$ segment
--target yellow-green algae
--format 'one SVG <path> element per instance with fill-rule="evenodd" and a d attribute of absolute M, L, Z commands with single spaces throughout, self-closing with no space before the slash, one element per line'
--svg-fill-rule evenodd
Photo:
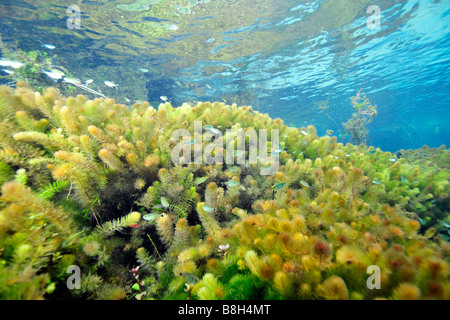
<path fill-rule="evenodd" d="M 300 128 L 286 127 L 282 121 L 254 111 L 250 107 L 212 103 L 185 104 L 175 109 L 167 102 L 155 109 L 147 103 L 126 106 L 109 99 L 89 100 L 83 96 L 65 98 L 54 88 L 44 89 L 42 93 L 34 92 L 24 83 L 19 82 L 16 89 L 0 86 L 0 183 L 0 299 L 77 298 L 104 299 L 381 299 L 450 299 L 448 231 L 436 227 L 448 222 L 448 168 L 413 155 L 411 150 L 403 157 L 369 147 L 337 143 L 336 137 L 318 137 L 314 127 Z M 202 137 L 193 134 L 194 120 L 221 130 L 278 129 L 282 148 L 279 171 L 270 176 L 260 176 L 261 163 L 242 165 L 203 164 L 173 165 L 170 151 L 176 143 L 169 139 L 174 129 L 187 129 L 198 142 Z M 67 290 L 67 269 L 71 264 L 81 267 L 81 289 Z M 367 286 L 367 268 L 372 265 L 379 266 L 381 288 L 370 290 Z M 434 158 L 447 157 L 448 148 L 433 149 Z M 138 274 L 144 284 L 136 285 L 134 274 Z"/>

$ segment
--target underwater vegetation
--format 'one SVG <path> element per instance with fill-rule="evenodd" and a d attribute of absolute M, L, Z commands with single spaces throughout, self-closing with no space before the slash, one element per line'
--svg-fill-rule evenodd
<path fill-rule="evenodd" d="M 369 132 L 367 126 L 372 121 L 374 116 L 377 116 L 377 107 L 371 104 L 369 100 L 366 96 L 362 91 L 362 89 L 360 89 L 355 96 L 351 97 L 352 106 L 357 112 L 352 114 L 352 117 L 348 121 L 343 124 L 346 134 L 350 135 L 350 141 L 354 144 L 367 144 L 367 136 Z"/>
<path fill-rule="evenodd" d="M 49 87 L 37 93 L 21 81 L 14 88 L 0 86 L 0 299 L 7 299 L 399 299 L 450 299 L 449 264 L 449 186 L 448 149 L 443 147 L 436 149 L 410 150 L 395 154 L 361 144 L 337 144 L 337 137 L 319 136 L 313 126 L 298 128 L 285 126 L 283 121 L 255 111 L 251 107 L 204 102 L 173 107 L 167 101 L 154 108 L 145 102 L 127 106 L 106 98 L 64 97 L 57 89 Z M 182 166 L 172 163 L 172 150 L 179 142 L 172 139 L 172 132 L 182 128 L 191 134 L 191 140 L 181 142 L 193 149 L 207 145 L 206 135 L 212 130 L 224 134 L 224 145 L 231 141 L 238 143 L 239 137 L 231 133 L 256 129 L 277 129 L 279 133 L 279 169 L 274 175 L 262 176 L 259 171 L 267 165 L 263 162 L 235 164 L 186 162 Z M 379 288 L 368 288 L 368 269 L 376 265 L 380 271 Z M 363 102 L 357 113 L 366 122 L 374 115 L 370 105 Z M 80 269 L 79 286 L 70 287 L 68 278 L 75 267 Z M 194 132 L 194 121 L 202 121 L 203 132 Z M 224 150 L 217 148 L 209 151 L 216 154 Z"/>
<path fill-rule="evenodd" d="M 41 90 L 44 85 L 50 86 L 52 82 L 49 78 L 44 76 L 43 71 L 53 69 L 52 60 L 45 52 L 37 50 L 25 52 L 25 51 L 17 49 L 13 49 L 4 44 L 0 35 L 0 50 L 2 55 L 2 59 L 0 63 L 5 69 L 2 69 L 2 74 L 1 78 L 8 80 L 12 85 L 18 81 L 25 81 L 36 90 Z"/>
<path fill-rule="evenodd" d="M 87 86 L 94 81 L 90 78 L 84 83 L 75 77 L 63 66 L 55 64 L 58 59 L 56 55 L 51 56 L 47 52 L 39 50 L 26 51 L 6 45 L 2 40 L 0 35 L 0 50 L 3 57 L 0 61 L 0 65 L 10 69 L 1 69 L 5 75 L 0 76 L 0 79 L 4 79 L 4 83 L 10 86 L 14 86 L 17 81 L 26 82 L 32 88 L 37 91 L 42 91 L 43 88 L 50 86 L 57 88 L 62 93 L 68 95 L 73 95 L 79 93 L 90 93 L 95 97 L 99 96 L 105 98 L 103 94 Z"/>

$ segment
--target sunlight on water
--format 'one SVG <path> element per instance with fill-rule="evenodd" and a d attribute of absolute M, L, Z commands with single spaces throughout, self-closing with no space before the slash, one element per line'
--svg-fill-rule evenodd
<path fill-rule="evenodd" d="M 63 66 L 80 79 L 98 78 L 93 83 L 101 91 L 104 80 L 119 84 L 117 92 L 102 88 L 109 95 L 117 95 L 117 99 L 158 101 L 161 95 L 169 96 L 178 106 L 184 101 L 221 100 L 249 105 L 274 117 L 279 117 L 295 126 L 314 124 L 322 135 L 329 128 L 343 135 L 342 123 L 351 116 L 352 110 L 349 99 L 361 88 L 380 109 L 379 117 L 371 124 L 370 139 L 374 145 L 393 151 L 403 148 L 417 148 L 424 144 L 435 146 L 448 143 L 449 97 L 449 7 L 446 1 L 419 0 L 379 2 L 379 28 L 371 28 L 375 13 L 367 10 L 371 4 L 367 1 L 234 1 L 226 3 L 221 1 L 105 1 L 81 1 L 80 29 L 68 30 L 64 22 L 68 15 L 65 9 L 71 1 L 6 1 L 0 5 L 2 17 L 0 24 L 3 42 L 9 45 L 15 42 L 21 50 L 42 50 L 54 57 L 55 64 Z M 316 109 L 319 101 L 328 101 L 331 120 Z M 51 51 L 45 44 L 55 46 Z"/>

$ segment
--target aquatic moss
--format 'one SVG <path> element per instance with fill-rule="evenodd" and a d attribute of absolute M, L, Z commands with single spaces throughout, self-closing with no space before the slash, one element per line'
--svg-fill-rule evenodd
<path fill-rule="evenodd" d="M 230 300 L 262 300 L 266 298 L 267 294 L 266 292 L 268 288 L 260 279 L 252 275 L 236 274 L 233 278 L 232 277 L 226 286 L 227 293 L 223 299 Z"/>

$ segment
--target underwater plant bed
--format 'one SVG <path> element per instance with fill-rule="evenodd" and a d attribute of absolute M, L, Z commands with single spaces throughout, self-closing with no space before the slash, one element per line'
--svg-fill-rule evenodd
<path fill-rule="evenodd" d="M 153 109 L 147 102 L 126 106 L 111 99 L 89 99 L 84 96 L 64 97 L 54 87 L 35 92 L 19 81 L 16 88 L 0 86 L 0 299 L 63 299 L 214 300 L 345 299 L 360 300 L 383 299 L 450 299 L 449 267 L 450 237 L 448 151 L 446 147 L 403 151 L 395 154 L 368 146 L 337 143 L 336 137 L 318 136 L 314 126 L 294 128 L 248 107 L 215 102 L 186 103 L 176 108 L 166 102 Z M 277 155 L 278 169 L 270 175 L 261 175 L 268 162 L 244 160 L 250 153 L 250 138 L 238 135 L 251 130 L 272 132 L 266 147 Z M 184 157 L 180 165 L 173 162 L 173 150 L 181 144 L 194 155 L 197 149 L 208 150 L 210 158 L 203 156 L 198 162 Z M 234 163 L 209 162 L 228 148 L 231 141 L 245 144 L 246 152 L 234 152 Z M 221 146 L 211 150 L 211 133 L 224 137 Z M 182 129 L 192 137 L 181 141 L 173 139 L 173 131 Z M 279 142 L 273 146 L 273 132 L 278 132 Z M 203 123 L 200 132 L 193 127 L 195 122 Z"/>

